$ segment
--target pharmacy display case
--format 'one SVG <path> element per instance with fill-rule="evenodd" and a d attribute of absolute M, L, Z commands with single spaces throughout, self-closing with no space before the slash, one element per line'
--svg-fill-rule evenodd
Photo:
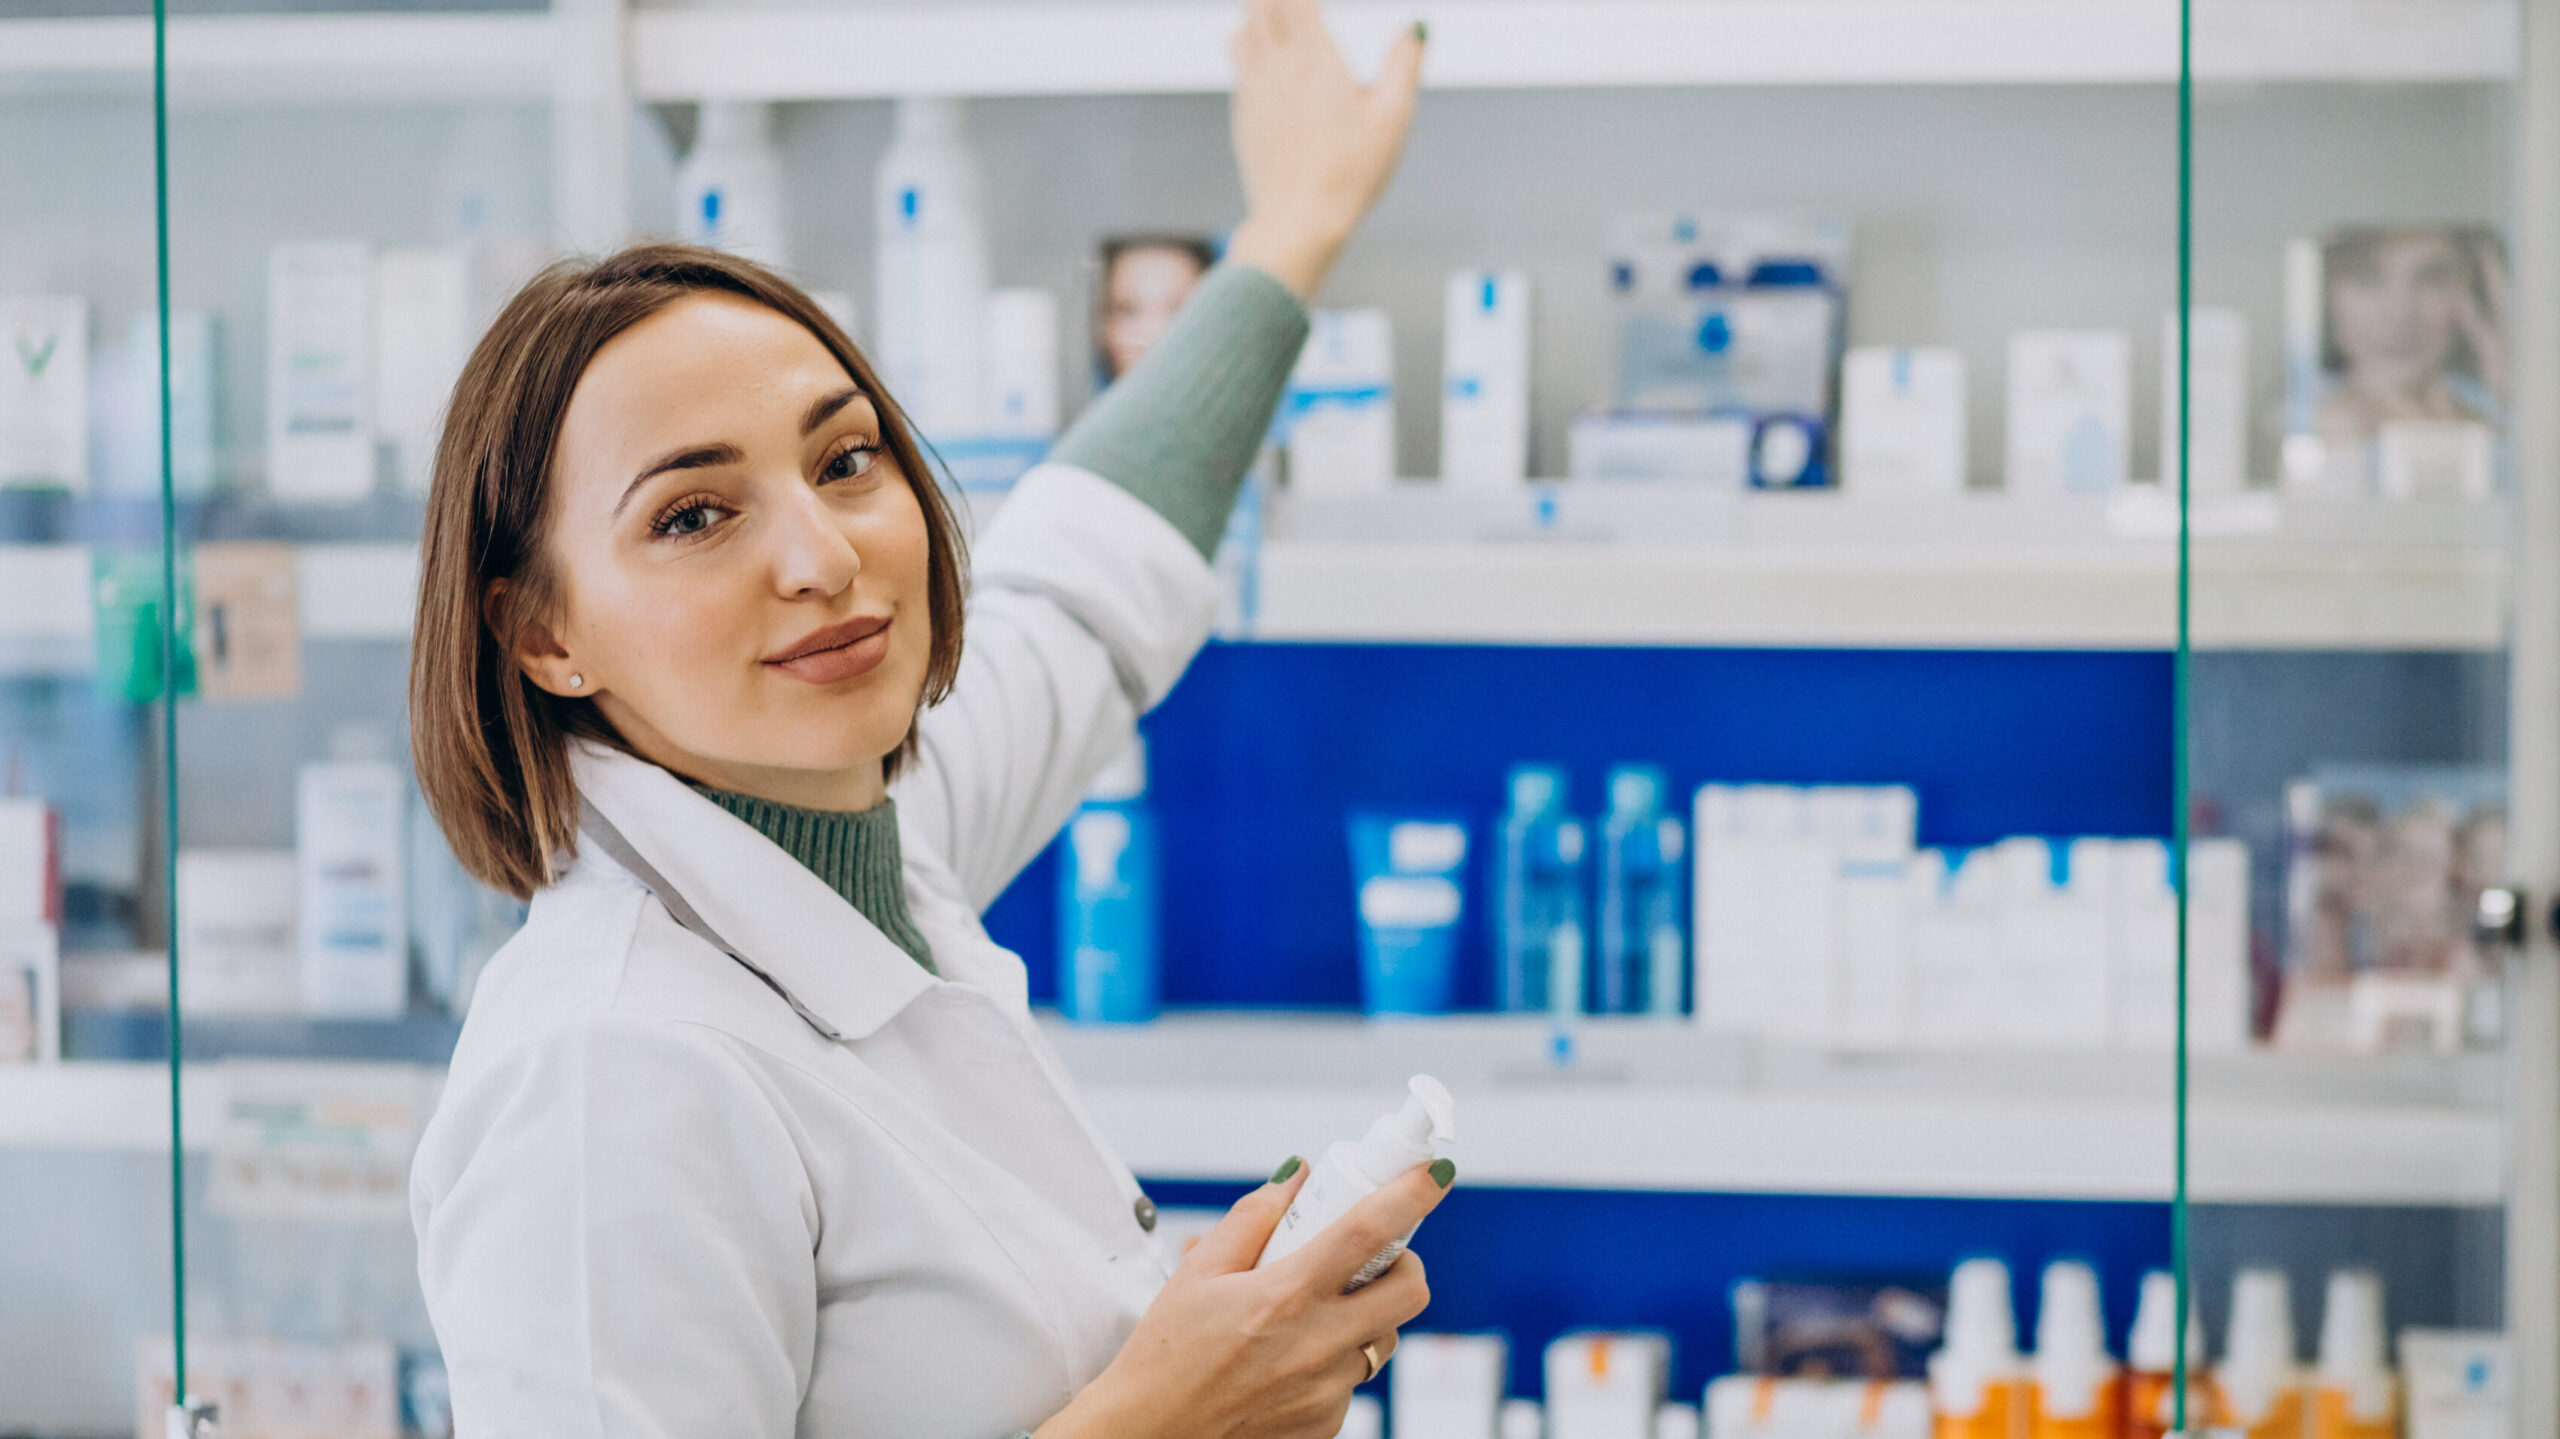
<path fill-rule="evenodd" d="M 2236 1426 L 2265 1437 L 2551 1433 L 2560 1411 L 2560 989 L 2560 372 L 2560 13 L 2546 0 L 1336 0 L 1331 22 L 1358 66 L 1425 15 L 1428 85 L 1401 173 L 1327 287 L 1318 341 L 1220 557 L 1221 633 L 1146 728 L 1163 1014 L 1138 1024 L 1075 1019 L 1070 855 L 1043 855 L 991 909 L 1092 1108 L 1180 1233 L 1290 1155 L 1354 1133 L 1424 1071 L 1458 1095 L 1460 1186 L 1425 1231 L 1437 1331 L 1504 1334 L 1508 1352 L 1417 1347 L 1415 1392 L 1541 1400 L 1556 1439 L 1639 1433 L 1621 1403 L 1691 1405 L 1711 1439 L 2013 1434 Z M 650 235 L 714 240 L 780 264 L 877 348 L 896 348 L 878 285 L 898 236 L 880 178 L 903 127 L 961 117 L 997 312 L 1051 316 L 997 362 L 1050 418 L 1006 427 L 981 409 L 927 428 L 975 516 L 1106 380 L 1114 238 L 1215 239 L 1241 206 L 1223 122 L 1231 4 L 899 3 L 181 6 L 164 22 L 68 1 L 0 19 L 0 430 L 0 1195 L 0 1381 L 0 1433 L 155 1434 L 180 1376 L 236 1436 L 450 1432 L 406 1214 L 407 1167 L 479 972 L 522 912 L 461 874 L 414 792 L 404 702 L 425 478 L 451 376 L 499 302 L 543 263 Z M 1439 1015 L 1368 1016 L 1353 813 L 1460 824 L 1468 853 Z M 1506 863 L 1563 875 L 1566 819 L 1581 837 L 1579 945 L 1508 918 Z M 1668 886 L 1668 940 L 1605 925 L 1638 829 Z M 1484 1432 L 1409 1409 L 1387 1415 L 1395 1436 Z"/>

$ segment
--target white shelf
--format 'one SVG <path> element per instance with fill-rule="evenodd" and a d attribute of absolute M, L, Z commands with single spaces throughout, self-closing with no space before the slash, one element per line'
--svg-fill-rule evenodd
<path fill-rule="evenodd" d="M 2177 77 L 2177 9 L 2147 0 L 1393 0 L 1334 0 L 1328 12 L 1348 52 L 1364 62 L 1419 15 L 1431 25 L 1427 84 L 1445 88 L 1915 84 L 2162 84 Z M 633 17 L 633 86 L 642 99 L 845 99 L 913 94 L 1042 95 L 1214 92 L 1228 88 L 1237 6 L 1227 0 L 1036 4 L 1006 3 L 801 7 L 701 6 L 641 10 Z M 2515 69 L 2517 21 L 2513 0 L 2221 0 L 2197 7 L 2197 72 L 2212 80 L 2470 81 L 2507 79 Z"/>
<path fill-rule="evenodd" d="M 1427 1068 L 1460 1095 L 1458 1162 L 1468 1184 L 1681 1191 L 2159 1201 L 2172 1195 L 2171 1067 L 2166 1055 L 1930 1056 L 1783 1063 L 1724 1047 L 1682 1026 L 1586 1025 L 1579 1066 L 1560 1072 L 1545 1063 L 1545 1026 L 1490 1018 L 1401 1024 L 1182 1016 L 1128 1031 L 1057 1028 L 1054 1035 L 1104 1128 L 1139 1174 L 1162 1179 L 1257 1179 L 1288 1153 L 1313 1154 L 1333 1139 L 1357 1134 L 1401 1093 L 1404 1075 Z M 2504 1139 L 2486 1062 L 2309 1062 L 2253 1054 L 2197 1063 L 2190 1190 L 2198 1202 L 2495 1205 L 2504 1198 Z"/>
<path fill-rule="evenodd" d="M 182 15 L 169 21 L 167 42 L 172 99 L 190 105 L 546 99 L 553 91 L 553 26 L 546 14 L 360 14 Z M 153 58 L 151 22 L 143 17 L 0 19 L 0 93 L 148 90 Z"/>

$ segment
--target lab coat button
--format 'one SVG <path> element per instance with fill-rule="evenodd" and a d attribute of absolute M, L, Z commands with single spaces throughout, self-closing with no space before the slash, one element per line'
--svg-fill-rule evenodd
<path fill-rule="evenodd" d="M 1157 1225 L 1158 1214 L 1157 1207 L 1150 1198 L 1141 1195 L 1134 1202 L 1133 1211 L 1139 1227 L 1145 1232 L 1152 1233 Z"/>

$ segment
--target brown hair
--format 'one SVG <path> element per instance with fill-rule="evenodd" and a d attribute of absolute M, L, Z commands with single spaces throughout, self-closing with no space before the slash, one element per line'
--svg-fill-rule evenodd
<path fill-rule="evenodd" d="M 645 243 L 598 261 L 565 261 L 544 270 L 511 299 L 479 342 L 458 379 L 439 445 L 426 512 L 410 691 L 413 756 L 421 790 L 463 867 L 482 881 L 523 899 L 550 883 L 575 850 L 579 814 L 567 747 L 574 736 L 627 748 L 587 698 L 555 696 L 533 684 L 513 658 L 525 624 L 552 613 L 560 594 L 546 552 L 551 466 L 564 414 L 586 366 L 612 338 L 681 299 L 709 292 L 740 296 L 796 321 L 825 345 L 879 410 L 883 446 L 908 480 L 923 513 L 929 544 L 928 614 L 933 642 L 921 699 L 928 706 L 946 696 L 959 668 L 967 559 L 960 526 L 905 416 L 843 330 L 799 288 L 763 266 L 707 248 Z M 883 760 L 891 777 L 917 743 L 912 725 L 899 749 Z"/>

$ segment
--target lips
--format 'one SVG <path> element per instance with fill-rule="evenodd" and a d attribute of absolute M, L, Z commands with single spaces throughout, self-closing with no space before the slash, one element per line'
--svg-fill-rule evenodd
<path fill-rule="evenodd" d="M 801 681 L 822 685 L 839 683 L 870 672 L 886 658 L 891 620 L 888 616 L 861 616 L 819 629 L 783 651 L 762 661 L 768 666 Z"/>

